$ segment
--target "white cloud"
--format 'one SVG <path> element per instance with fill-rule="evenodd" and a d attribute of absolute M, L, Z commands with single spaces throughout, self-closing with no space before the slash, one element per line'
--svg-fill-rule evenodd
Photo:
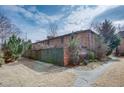
<path fill-rule="evenodd" d="M 30 6 L 28 9 L 28 11 L 33 12 L 37 12 L 37 10 L 36 6 Z"/>
<path fill-rule="evenodd" d="M 117 7 L 118 6 L 99 6 L 93 7 L 87 6 L 83 7 L 85 6 L 77 6 L 79 7 L 71 6 L 66 8 L 65 6 L 62 11 L 66 11 L 62 14 L 59 14 L 50 16 L 37 10 L 36 7 L 37 6 L 32 6 L 28 9 L 23 8 L 25 7 L 15 6 L 6 6 L 4 7 L 10 11 L 18 12 L 19 13 L 23 14 L 23 16 L 26 16 L 24 17 L 30 20 L 32 20 L 37 23 L 37 27 L 30 27 L 26 25 L 21 26 L 23 31 L 28 32 L 28 38 L 32 40 L 33 40 L 33 42 L 37 41 L 38 40 L 42 40 L 46 38 L 46 28 L 41 28 L 41 25 L 46 25 L 46 27 L 48 23 L 51 22 L 59 21 L 59 27 L 61 24 L 61 26 L 58 32 L 59 32 L 58 35 L 60 35 L 72 32 L 73 31 L 75 31 L 83 29 L 89 29 L 90 25 L 95 17 L 96 17 L 102 13 L 110 9 Z M 120 23 L 118 22 L 116 21 L 115 23 Z M 122 22 L 121 23 L 123 23 L 124 21 Z M 23 29 L 24 28 L 26 29 Z"/>
<path fill-rule="evenodd" d="M 112 22 L 114 23 L 114 25 L 119 29 L 117 30 L 124 31 L 124 20 L 119 20 L 117 21 Z"/>
<path fill-rule="evenodd" d="M 59 31 L 58 35 L 65 34 L 69 33 L 73 31 L 81 30 L 85 29 L 89 29 L 90 25 L 95 17 L 99 15 L 107 10 L 117 7 L 118 6 L 100 6 L 92 7 L 92 8 L 88 6 L 80 6 L 75 10 L 71 9 L 76 6 L 72 6 L 74 7 L 70 7 L 70 14 L 65 18 L 61 21 L 60 22 L 64 23 L 63 28 L 64 29 L 59 29 L 58 33 Z M 64 15 L 64 14 L 49 16 L 41 12 L 37 11 L 37 13 L 36 14 L 32 14 L 33 15 L 32 17 L 34 20 L 35 21 L 39 24 L 48 24 L 50 22 L 54 22 L 60 20 Z M 27 11 L 27 14 L 25 13 L 25 16 L 29 18 L 31 17 L 31 13 L 30 15 L 31 11 L 29 14 L 29 11 Z M 45 38 L 45 36 L 47 36 L 42 34 L 44 37 L 41 38 Z M 39 34 L 41 34 L 40 31 L 39 30 Z M 67 9 L 63 10 L 66 11 L 66 10 Z M 23 11 L 24 14 L 25 11 Z M 45 28 L 44 30 L 46 30 Z M 38 37 L 37 38 L 38 40 Z"/>
<path fill-rule="evenodd" d="M 34 20 L 34 23 L 36 20 L 36 23 L 40 24 L 38 25 L 46 24 L 50 22 L 54 22 L 60 20 L 63 16 L 63 14 L 54 15 L 50 16 L 37 10 L 36 7 L 37 6 L 32 6 L 26 10 L 24 7 L 18 6 L 5 6 L 2 8 L 8 9 L 6 10 L 12 11 L 23 14 L 24 16 L 30 20 Z M 36 13 L 33 13 L 34 12 Z"/>
<path fill-rule="evenodd" d="M 119 24 L 124 25 L 124 20 L 119 20 L 117 21 L 112 22 L 116 25 L 117 24 Z"/>
<path fill-rule="evenodd" d="M 65 23 L 64 29 L 65 33 L 73 31 L 75 31 L 83 29 L 89 29 L 90 25 L 95 17 L 107 10 L 110 9 L 117 7 L 118 6 L 98 6 L 90 8 L 92 7 L 88 6 L 83 7 L 85 6 L 82 6 L 78 7 L 74 12 L 73 10 L 70 14 L 65 20 L 64 25 Z"/>
<path fill-rule="evenodd" d="M 63 14 L 61 14 L 49 16 L 44 13 L 38 11 L 35 6 L 31 6 L 30 9 L 31 7 L 30 11 L 28 8 L 27 11 L 24 7 L 20 6 L 3 6 L 4 9 L 7 10 L 17 13 L 21 13 L 23 16 L 29 20 L 33 20 L 36 24 L 37 22 L 37 26 L 30 26 L 30 24 L 23 24 L 18 22 L 17 26 L 19 26 L 23 32 L 23 37 L 25 37 L 26 32 L 27 34 L 27 38 L 32 40 L 34 42 L 38 40 L 42 40 L 46 38 L 47 28 L 45 28 L 42 28 L 42 25 L 46 25 L 46 26 L 47 27 L 47 25 L 49 22 L 54 22 L 60 20 L 63 16 Z M 21 19 L 25 21 L 27 20 L 23 19 Z M 36 13 L 33 13 L 34 12 Z"/>

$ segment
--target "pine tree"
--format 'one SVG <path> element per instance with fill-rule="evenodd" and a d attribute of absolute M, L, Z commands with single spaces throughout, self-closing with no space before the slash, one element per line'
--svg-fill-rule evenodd
<path fill-rule="evenodd" d="M 103 38 L 104 42 L 109 48 L 109 49 L 106 55 L 110 55 L 115 48 L 120 44 L 120 38 L 116 33 L 115 35 L 116 29 L 116 28 L 112 23 L 110 20 L 105 20 L 104 22 L 97 27 L 97 31 L 98 31 L 100 36 Z"/>

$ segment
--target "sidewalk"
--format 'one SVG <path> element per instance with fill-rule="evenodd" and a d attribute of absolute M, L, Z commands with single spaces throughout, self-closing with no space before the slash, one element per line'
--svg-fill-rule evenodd
<path fill-rule="evenodd" d="M 106 87 L 124 87 L 124 58 L 119 58 L 120 61 L 115 62 L 108 68 L 106 70 L 93 84 L 93 86 Z"/>

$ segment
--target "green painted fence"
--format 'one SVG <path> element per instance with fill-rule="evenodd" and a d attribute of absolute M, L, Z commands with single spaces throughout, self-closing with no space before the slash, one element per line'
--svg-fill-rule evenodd
<path fill-rule="evenodd" d="M 63 48 L 48 48 L 48 49 L 34 50 L 27 51 L 24 55 L 26 57 L 37 60 L 45 62 L 54 64 L 62 66 L 64 66 L 64 53 Z"/>

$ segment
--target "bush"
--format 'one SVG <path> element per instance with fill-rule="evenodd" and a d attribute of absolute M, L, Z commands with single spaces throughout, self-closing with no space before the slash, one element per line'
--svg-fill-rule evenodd
<path fill-rule="evenodd" d="M 3 63 L 4 65 L 4 57 L 3 59 L 4 56 L 2 52 L 0 50 L 0 67 L 1 67 Z"/>
<path fill-rule="evenodd" d="M 101 60 L 107 57 L 106 55 L 108 51 L 109 47 L 105 44 L 103 39 L 100 37 L 96 37 L 95 40 L 96 38 L 96 43 L 95 50 L 96 58 L 99 60 Z"/>
<path fill-rule="evenodd" d="M 96 62 L 96 57 L 95 53 L 91 51 L 87 51 L 86 53 L 81 53 L 79 56 L 80 59 L 79 60 L 80 64 L 82 64 L 86 65 L 90 62 Z"/>
<path fill-rule="evenodd" d="M 68 46 L 70 58 L 70 64 L 74 65 L 78 65 L 79 63 L 79 41 L 76 39 L 71 39 L 69 42 Z"/>
<path fill-rule="evenodd" d="M 94 61 L 96 57 L 95 58 L 95 53 L 91 51 L 89 51 L 88 54 L 88 58 L 90 62 Z"/>
<path fill-rule="evenodd" d="M 31 48 L 31 41 L 24 41 L 24 40 L 20 38 L 15 35 L 13 35 L 7 40 L 9 41 L 5 41 L 3 48 L 4 48 L 4 52 L 5 62 L 8 62 L 6 63 L 11 62 L 12 62 L 16 60 L 21 57 L 24 53 L 26 51 Z"/>

